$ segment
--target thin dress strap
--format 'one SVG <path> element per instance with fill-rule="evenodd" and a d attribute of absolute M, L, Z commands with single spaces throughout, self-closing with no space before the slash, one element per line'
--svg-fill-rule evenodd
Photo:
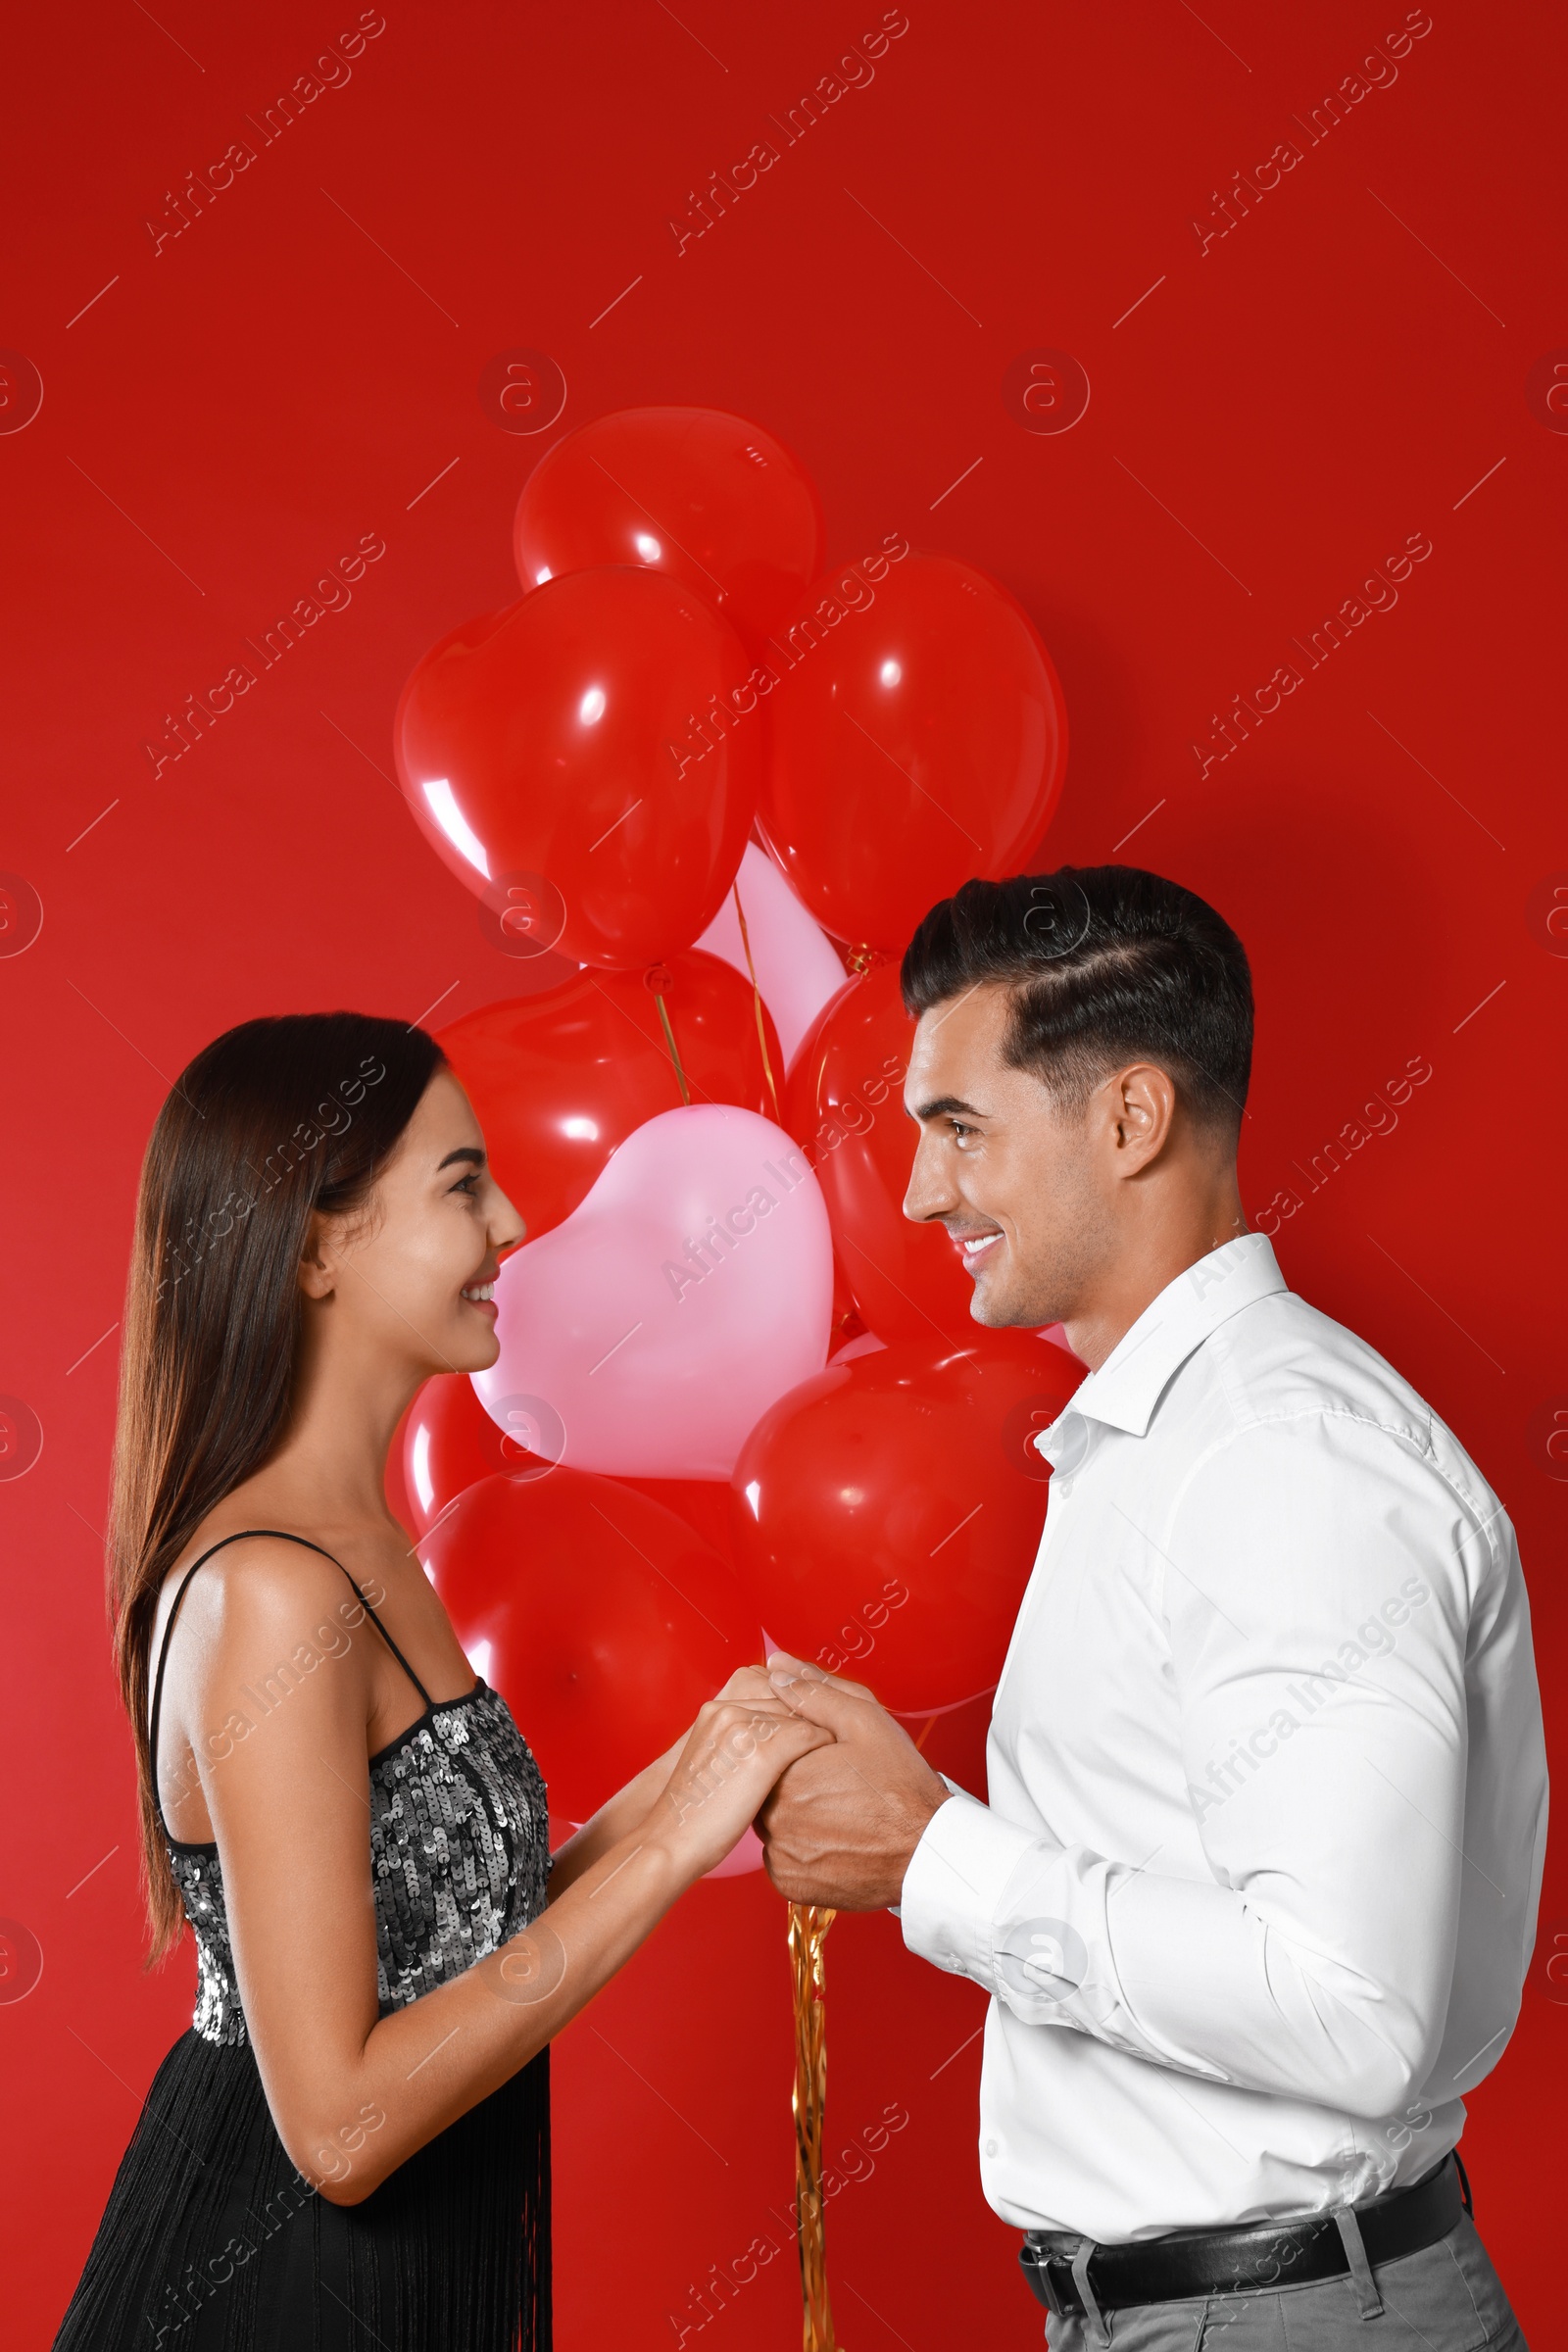
<path fill-rule="evenodd" d="M 169 1835 L 158 1789 L 158 1742 L 164 1676 L 170 1641 L 185 1592 L 198 1569 L 220 1549 L 234 1542 L 259 1537 L 294 1542 L 318 1552 L 340 1568 L 377 1631 L 415 1687 L 428 1711 L 435 1703 L 374 1610 L 344 1565 L 318 1544 L 285 1531 L 254 1529 L 239 1531 L 216 1543 L 200 1555 L 181 1580 L 166 1622 L 156 1669 L 149 1722 L 149 1750 L 154 1803 L 161 1828 Z"/>

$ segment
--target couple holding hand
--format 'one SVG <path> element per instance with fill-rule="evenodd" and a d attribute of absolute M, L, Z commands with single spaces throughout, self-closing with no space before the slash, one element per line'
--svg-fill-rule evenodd
<path fill-rule="evenodd" d="M 1252 1054 L 1251 980 L 1240 940 L 1203 901 L 1153 874 L 1113 866 L 969 884 L 925 916 L 904 959 L 912 1167 L 904 1210 L 961 1244 L 981 1325 L 1062 1325 L 1090 1375 L 1039 1445 L 1053 1467 L 1046 1527 L 993 1706 L 984 1801 L 935 1774 L 869 1690 L 779 1654 L 735 1676 L 685 1736 L 551 1856 L 544 1786 L 521 1732 L 467 1660 L 383 1493 L 392 1433 L 424 1379 L 495 1361 L 493 1278 L 523 1228 L 490 1172 L 475 1115 L 434 1040 L 398 1022 L 341 1013 L 250 1020 L 198 1054 L 163 1105 L 143 1167 L 124 1330 L 110 1556 L 118 1666 L 135 1742 L 154 1955 L 194 1933 L 197 2012 L 156 2074 L 57 2346 L 390 2346 L 410 2352 L 539 2352 L 551 2342 L 548 2045 L 756 1817 L 774 1886 L 799 1901 L 898 1911 L 909 1951 L 988 1988 L 978 2149 L 984 2193 L 1014 2229 L 1054 2352 L 1113 2343 L 1119 2352 L 1312 2352 L 1348 2343 L 1516 2352 L 1524 2341 L 1469 2214 L 1461 2095 L 1497 2063 L 1516 2016 L 1540 1900 L 1546 1783 L 1527 1598 L 1509 1520 L 1458 1442 L 1374 1349 L 1296 1298 L 1242 1207 L 1236 1153 Z M 380 1065 L 375 1087 L 237 1222 L 219 1213 L 349 1070 Z M 355 1631 L 310 1673 L 280 1667 L 334 1619 Z"/>

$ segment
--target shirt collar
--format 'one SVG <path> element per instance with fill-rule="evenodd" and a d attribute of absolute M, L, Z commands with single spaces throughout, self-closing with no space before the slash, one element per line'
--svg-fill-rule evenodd
<path fill-rule="evenodd" d="M 1195 1262 L 1168 1284 L 1123 1336 L 1103 1364 L 1081 1383 L 1064 1414 L 1076 1414 L 1140 1437 L 1146 1434 L 1155 1405 L 1174 1373 L 1222 1323 L 1258 1298 L 1288 1289 L 1267 1236 L 1253 1232 L 1239 1237 Z M 1035 1441 L 1043 1453 L 1060 1426 L 1060 1421 Z"/>

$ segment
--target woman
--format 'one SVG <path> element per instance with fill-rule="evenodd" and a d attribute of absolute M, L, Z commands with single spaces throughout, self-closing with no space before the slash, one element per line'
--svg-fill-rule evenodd
<path fill-rule="evenodd" d="M 120 1678 L 134 1733 L 154 1958 L 192 1926 L 200 1970 L 194 2023 L 159 2068 L 56 2344 L 64 2352 L 124 2345 L 193 2352 L 257 2345 L 404 2352 L 541 2352 L 550 2344 L 548 2041 L 634 1952 L 677 1896 L 728 1850 L 788 1764 L 829 1736 L 778 1703 L 760 1670 L 742 1670 L 682 1738 L 550 1857 L 544 1783 L 503 1700 L 476 1678 L 383 1492 L 385 1457 L 403 1409 L 430 1374 L 477 1372 L 497 1360 L 493 1280 L 523 1226 L 490 1173 L 474 1113 L 433 1040 L 397 1022 L 338 1012 L 245 1022 L 198 1054 L 162 1107 L 143 1166 L 124 1331 L 109 1568 Z"/>

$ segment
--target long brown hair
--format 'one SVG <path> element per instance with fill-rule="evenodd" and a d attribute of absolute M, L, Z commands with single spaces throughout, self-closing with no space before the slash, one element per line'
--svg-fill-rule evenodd
<path fill-rule="evenodd" d="M 117 1669 L 135 1742 L 142 1849 L 153 1962 L 178 1938 L 184 1919 L 158 1820 L 148 1724 L 151 1635 L 164 1577 L 206 1516 L 268 1459 L 285 1430 L 291 1404 L 303 1307 L 298 1273 L 313 1211 L 351 1214 L 364 1206 L 444 1055 L 432 1037 L 394 1020 L 335 1011 L 254 1019 L 225 1032 L 196 1056 L 170 1093 L 155 1123 L 141 1170 L 123 1327 L 108 1553 L 108 1587 Z"/>

